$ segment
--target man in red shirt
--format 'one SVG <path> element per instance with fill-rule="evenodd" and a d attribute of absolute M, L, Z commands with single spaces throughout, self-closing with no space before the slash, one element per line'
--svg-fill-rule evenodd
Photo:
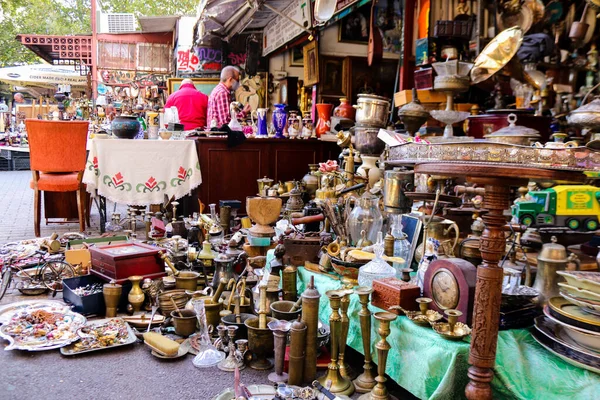
<path fill-rule="evenodd" d="M 179 90 L 169 96 L 165 105 L 165 109 L 174 106 L 177 108 L 180 121 L 184 126 L 184 130 L 192 130 L 199 127 L 204 129 L 207 125 L 207 118 L 208 96 L 196 89 L 191 79 L 183 79 Z"/>
<path fill-rule="evenodd" d="M 233 66 L 227 66 L 222 69 L 220 77 L 220 82 L 213 90 L 210 95 L 208 102 L 208 109 L 207 120 L 209 127 L 214 126 L 218 128 L 230 122 L 231 118 L 230 109 L 231 97 L 231 93 L 236 91 L 240 84 L 240 72 L 238 68 Z M 239 115 L 240 118 L 250 111 L 250 107 L 248 103 Z"/>

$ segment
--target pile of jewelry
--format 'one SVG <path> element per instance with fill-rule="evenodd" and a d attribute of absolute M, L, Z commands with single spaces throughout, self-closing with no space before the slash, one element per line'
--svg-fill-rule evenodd
<path fill-rule="evenodd" d="M 103 289 L 103 283 L 96 283 L 92 284 L 89 284 L 85 286 L 81 286 L 74 289 L 73 292 L 77 295 L 81 297 L 89 296 L 94 294 L 101 293 L 102 293 Z"/>

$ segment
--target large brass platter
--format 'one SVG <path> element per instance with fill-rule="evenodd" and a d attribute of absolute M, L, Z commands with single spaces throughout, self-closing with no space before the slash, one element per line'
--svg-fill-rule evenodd
<path fill-rule="evenodd" d="M 482 51 L 477 57 L 475 61 L 474 66 L 471 70 L 471 78 L 472 84 L 476 84 L 486 80 L 499 71 L 513 58 L 522 44 L 523 34 L 523 30 L 518 26 L 514 26 L 499 33 Z"/>

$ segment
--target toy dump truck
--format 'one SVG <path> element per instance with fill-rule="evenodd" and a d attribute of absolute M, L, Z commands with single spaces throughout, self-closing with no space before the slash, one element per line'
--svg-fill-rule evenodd
<path fill-rule="evenodd" d="M 588 185 L 560 185 L 545 190 L 529 192 L 530 200 L 519 202 L 512 207 L 512 215 L 522 224 L 529 226 L 541 227 L 548 226 L 565 227 L 575 231 L 594 231 L 598 229 L 600 213 L 600 188 Z"/>

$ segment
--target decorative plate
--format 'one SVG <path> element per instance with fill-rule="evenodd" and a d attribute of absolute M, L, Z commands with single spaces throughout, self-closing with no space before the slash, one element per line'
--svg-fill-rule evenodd
<path fill-rule="evenodd" d="M 543 310 L 543 313 L 552 320 L 568 328 L 572 328 L 590 334 L 600 334 L 600 327 L 583 323 L 564 316 L 562 314 L 558 313 L 546 305 Z"/>
<path fill-rule="evenodd" d="M 36 351 L 41 351 L 59 348 L 70 344 L 79 339 L 77 333 L 78 329 L 86 324 L 86 318 L 82 315 L 68 310 L 52 307 L 40 308 L 34 309 L 26 309 L 18 311 L 11 316 L 10 320 L 0 327 L 0 336 L 10 342 L 5 349 L 6 351 L 15 349 L 19 350 Z"/>
<path fill-rule="evenodd" d="M 191 344 L 189 339 L 187 339 L 180 344 L 179 349 L 177 355 L 173 356 L 166 356 L 162 354 L 158 351 L 152 346 L 146 342 L 145 343 L 148 347 L 152 349 L 151 354 L 156 357 L 162 359 L 166 359 L 171 360 L 180 358 L 188 354 L 188 352 L 192 349 Z"/>
<path fill-rule="evenodd" d="M 69 356 L 129 345 L 136 342 L 137 338 L 132 328 L 121 318 L 109 318 L 89 322 L 77 331 L 80 341 L 60 349 L 61 354 Z"/>
<path fill-rule="evenodd" d="M 575 305 L 580 307 L 583 311 L 588 313 L 600 316 L 600 305 L 593 304 L 589 302 L 582 300 L 577 299 L 562 291 L 560 293 L 562 297 L 571 303 Z"/>
<path fill-rule="evenodd" d="M 584 312 L 580 307 L 571 303 L 562 297 L 558 296 L 549 299 L 548 304 L 551 309 L 552 310 L 566 317 L 576 321 L 590 325 L 596 327 L 596 329 L 600 329 L 600 316 L 595 315 Z"/>
<path fill-rule="evenodd" d="M 32 310 L 39 309 L 51 308 L 56 310 L 60 310 L 67 311 L 71 308 L 62 301 L 54 300 L 47 300 L 27 300 L 13 303 L 5 305 L 0 307 L 0 324 L 6 324 L 10 319 L 16 312 L 21 311 L 28 309 Z"/>
<path fill-rule="evenodd" d="M 600 272 L 582 271 L 557 271 L 557 274 L 561 275 L 566 279 L 568 284 L 577 288 L 587 290 L 595 293 L 600 294 Z"/>
<path fill-rule="evenodd" d="M 597 362 L 600 362 L 600 353 L 593 349 L 589 348 L 571 337 L 567 332 L 569 329 L 545 316 L 542 315 L 534 319 L 536 329 L 543 333 L 554 341 L 557 341 L 563 345 L 580 352 L 584 353 Z M 600 335 L 593 338 L 600 341 Z"/>
<path fill-rule="evenodd" d="M 271 400 L 276 395 L 276 391 L 273 385 L 248 385 L 247 388 L 251 394 L 253 399 L 260 400 Z M 214 400 L 235 400 L 235 394 L 234 389 L 228 388 L 211 399 Z"/>
<path fill-rule="evenodd" d="M 558 285 L 571 296 L 580 299 L 592 301 L 596 302 L 600 302 L 600 294 L 599 294 L 567 284 L 568 283 L 559 282 Z"/>
<path fill-rule="evenodd" d="M 532 330 L 531 333 L 534 339 L 543 347 L 550 352 L 562 359 L 566 362 L 574 366 L 600 374 L 600 363 L 594 362 L 590 357 L 583 353 L 571 349 L 558 342 L 551 340 L 548 336 L 537 330 Z"/>

